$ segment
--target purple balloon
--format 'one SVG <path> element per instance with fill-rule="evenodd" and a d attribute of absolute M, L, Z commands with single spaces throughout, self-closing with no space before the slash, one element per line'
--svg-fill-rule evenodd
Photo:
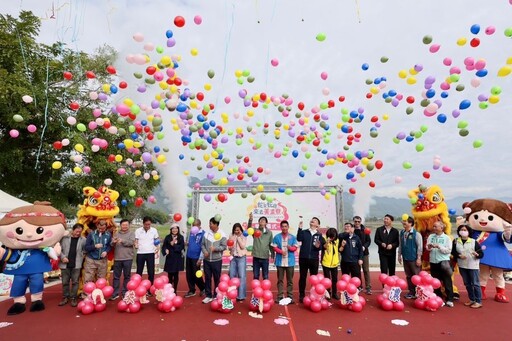
<path fill-rule="evenodd" d="M 452 115 L 454 119 L 455 118 L 459 117 L 460 113 L 460 111 L 456 109 L 452 111 Z"/>
<path fill-rule="evenodd" d="M 205 194 L 204 199 L 207 203 L 208 202 L 211 200 L 211 195 L 209 194 Z"/>
<path fill-rule="evenodd" d="M 144 152 L 141 157 L 142 157 L 142 160 L 146 163 L 150 163 L 152 159 L 152 157 L 150 153 L 148 152 Z"/>
<path fill-rule="evenodd" d="M 167 47 L 171 47 L 175 46 L 176 42 L 177 41 L 173 38 L 169 38 L 167 41 Z"/>

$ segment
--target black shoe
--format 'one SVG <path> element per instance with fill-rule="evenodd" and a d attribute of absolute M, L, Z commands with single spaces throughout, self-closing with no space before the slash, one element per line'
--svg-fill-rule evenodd
<path fill-rule="evenodd" d="M 200 296 L 203 297 L 205 296 L 205 290 L 203 290 L 200 292 Z"/>
<path fill-rule="evenodd" d="M 244 302 L 246 300 L 244 299 L 238 299 L 237 297 L 236 301 L 240 303 Z"/>
<path fill-rule="evenodd" d="M 30 312 L 34 312 L 41 311 L 45 310 L 45 306 L 42 300 L 38 300 L 33 302 L 32 303 L 30 308 Z"/>
<path fill-rule="evenodd" d="M 188 292 L 183 296 L 186 298 L 192 297 L 196 295 L 196 293 L 194 292 L 188 291 L 190 292 Z"/>
<path fill-rule="evenodd" d="M 75 298 L 71 298 L 71 307 L 77 307 L 78 303 L 77 299 Z"/>
<path fill-rule="evenodd" d="M 119 298 L 119 295 L 114 295 L 108 299 L 111 301 L 113 301 Z"/>
<path fill-rule="evenodd" d="M 299 298 L 299 303 L 303 303 L 303 298 Z"/>
<path fill-rule="evenodd" d="M 64 297 L 61 302 L 59 302 L 58 306 L 63 306 L 67 304 L 68 304 L 69 301 L 67 297 Z"/>
<path fill-rule="evenodd" d="M 150 292 L 147 292 L 146 295 L 147 297 L 151 297 L 154 295 Z"/>
<path fill-rule="evenodd" d="M 26 308 L 25 304 L 19 303 L 14 303 L 9 309 L 7 313 L 7 315 L 15 315 L 23 313 L 26 309 Z"/>

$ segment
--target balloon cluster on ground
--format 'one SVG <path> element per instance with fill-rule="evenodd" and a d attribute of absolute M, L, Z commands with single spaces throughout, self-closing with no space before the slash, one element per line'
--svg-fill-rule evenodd
<path fill-rule="evenodd" d="M 220 278 L 220 282 L 216 289 L 216 296 L 210 304 L 210 306 L 213 311 L 217 311 L 225 313 L 231 312 L 234 307 L 234 305 L 238 292 L 238 288 L 240 285 L 240 278 L 231 278 L 226 274 L 222 274 Z"/>
<path fill-rule="evenodd" d="M 183 298 L 176 294 L 172 284 L 168 283 L 162 278 L 161 282 L 155 280 L 155 284 L 151 287 L 150 292 L 154 293 L 155 297 L 158 302 L 157 309 L 162 312 L 168 313 L 169 312 L 174 311 L 182 306 L 183 302 Z"/>
<path fill-rule="evenodd" d="M 316 313 L 329 308 L 331 304 L 327 299 L 328 290 L 331 288 L 332 284 L 331 280 L 329 278 L 325 278 L 321 273 L 317 275 L 313 275 L 309 277 L 309 282 L 311 286 L 310 292 L 308 296 L 304 297 L 303 301 L 304 305 L 312 311 Z"/>
<path fill-rule="evenodd" d="M 83 291 L 87 296 L 87 297 L 78 303 L 77 307 L 78 311 L 84 315 L 90 314 L 94 312 L 103 312 L 106 308 L 106 299 L 112 296 L 114 290 L 112 286 L 108 285 L 108 281 L 104 278 L 100 278 L 95 282 L 89 282 L 84 284 Z"/>
<path fill-rule="evenodd" d="M 430 274 L 425 271 L 421 271 L 418 275 L 414 275 L 411 279 L 414 285 L 416 285 L 416 299 L 414 302 L 415 307 L 422 310 L 435 311 L 443 305 L 444 303 L 441 297 L 437 296 L 434 292 L 434 289 L 437 289 L 441 287 L 441 283 L 437 278 L 433 278 Z"/>
<path fill-rule="evenodd" d="M 365 298 L 359 295 L 359 288 L 361 285 L 361 280 L 357 277 L 351 277 L 350 275 L 344 274 L 341 278 L 336 285 L 339 292 L 340 296 L 339 304 L 342 309 L 347 309 L 356 312 L 361 312 L 366 304 Z"/>
<path fill-rule="evenodd" d="M 256 279 L 251 282 L 251 286 L 253 291 L 249 306 L 250 310 L 258 312 L 263 313 L 270 311 L 274 303 L 273 294 L 271 290 L 272 285 L 270 280 L 267 279 L 260 282 L 260 281 Z"/>
<path fill-rule="evenodd" d="M 127 284 L 127 291 L 122 299 L 118 302 L 117 308 L 119 312 L 124 312 L 135 313 L 139 312 L 141 308 L 141 304 L 145 304 L 149 302 L 146 297 L 147 292 L 152 288 L 151 282 L 146 279 L 143 280 L 141 276 L 137 274 L 133 274 Z M 158 281 L 163 281 L 164 283 L 167 278 L 163 277 L 158 277 L 160 278 L 155 279 L 155 284 Z"/>
<path fill-rule="evenodd" d="M 408 286 L 406 281 L 402 279 L 397 276 L 389 276 L 386 274 L 379 274 L 379 280 L 383 286 L 383 293 L 378 296 L 378 302 L 381 308 L 386 311 L 390 311 L 392 310 L 399 311 L 403 311 L 405 307 L 404 303 L 401 299 L 401 294 L 403 290 L 407 289 Z"/>

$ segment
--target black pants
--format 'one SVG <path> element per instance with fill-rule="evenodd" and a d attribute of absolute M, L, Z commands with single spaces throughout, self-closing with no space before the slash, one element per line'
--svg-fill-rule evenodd
<path fill-rule="evenodd" d="M 379 252 L 380 269 L 381 273 L 387 274 L 391 276 L 395 275 L 396 259 L 396 254 L 389 255 L 381 254 Z"/>
<path fill-rule="evenodd" d="M 299 298 L 302 299 L 305 297 L 306 279 L 307 281 L 308 270 L 310 275 L 318 275 L 319 259 L 313 259 L 299 258 Z"/>
<path fill-rule="evenodd" d="M 220 281 L 221 272 L 222 268 L 222 260 L 212 262 L 205 260 L 204 261 L 205 285 L 205 291 L 206 297 L 214 298 L 216 294 L 216 289 Z M 213 277 L 214 287 L 211 286 L 212 276 Z"/>
<path fill-rule="evenodd" d="M 122 298 L 127 291 L 127 284 L 131 277 L 132 259 L 128 260 L 114 260 L 113 272 L 114 276 L 113 281 L 113 286 L 114 290 L 113 295 L 114 296 L 121 294 Z M 120 294 L 120 285 L 121 275 L 123 275 L 123 287 Z"/>
<path fill-rule="evenodd" d="M 355 262 L 343 262 L 343 260 L 340 264 L 342 274 L 347 274 L 351 276 L 352 277 L 357 277 L 361 280 L 361 269 L 359 263 Z"/>
<path fill-rule="evenodd" d="M 169 283 L 172 284 L 173 287 L 176 294 L 177 294 L 179 279 L 179 272 L 169 272 L 168 275 Z"/>
<path fill-rule="evenodd" d="M 147 268 L 148 278 L 153 285 L 155 270 L 155 254 L 153 253 L 149 253 L 147 254 L 137 254 L 136 258 L 136 262 L 137 268 L 136 273 L 142 276 L 143 270 L 146 263 Z"/>
<path fill-rule="evenodd" d="M 331 297 L 337 297 L 337 289 L 336 285 L 338 280 L 338 268 L 336 267 L 332 268 L 323 266 L 323 274 L 325 278 L 329 278 L 330 279 L 332 283 L 331 288 Z"/>
<path fill-rule="evenodd" d="M 430 263 L 430 270 L 432 277 L 437 278 L 441 282 L 445 292 L 447 301 L 452 301 L 453 303 L 454 296 L 452 278 L 453 271 L 452 270 L 449 261 L 443 261 L 439 263 Z M 442 297 L 442 292 L 441 288 L 439 288 L 434 290 L 437 296 Z"/>
<path fill-rule="evenodd" d="M 196 292 L 195 291 L 196 284 L 200 291 L 203 291 L 205 288 L 205 284 L 202 276 L 198 278 L 195 273 L 201 268 L 197 266 L 198 259 L 195 259 L 187 257 L 186 260 L 186 278 L 189 289 L 188 291 L 192 293 Z"/>

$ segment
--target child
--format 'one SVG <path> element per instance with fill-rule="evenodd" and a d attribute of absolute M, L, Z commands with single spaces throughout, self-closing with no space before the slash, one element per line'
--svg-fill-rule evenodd
<path fill-rule="evenodd" d="M 339 242 L 337 230 L 334 228 L 329 228 L 326 232 L 324 248 L 322 252 L 322 265 L 324 277 L 330 279 L 332 283 L 331 290 L 331 297 L 338 301 L 337 289 L 336 285 L 338 278 L 338 267 L 340 262 L 339 251 Z"/>

